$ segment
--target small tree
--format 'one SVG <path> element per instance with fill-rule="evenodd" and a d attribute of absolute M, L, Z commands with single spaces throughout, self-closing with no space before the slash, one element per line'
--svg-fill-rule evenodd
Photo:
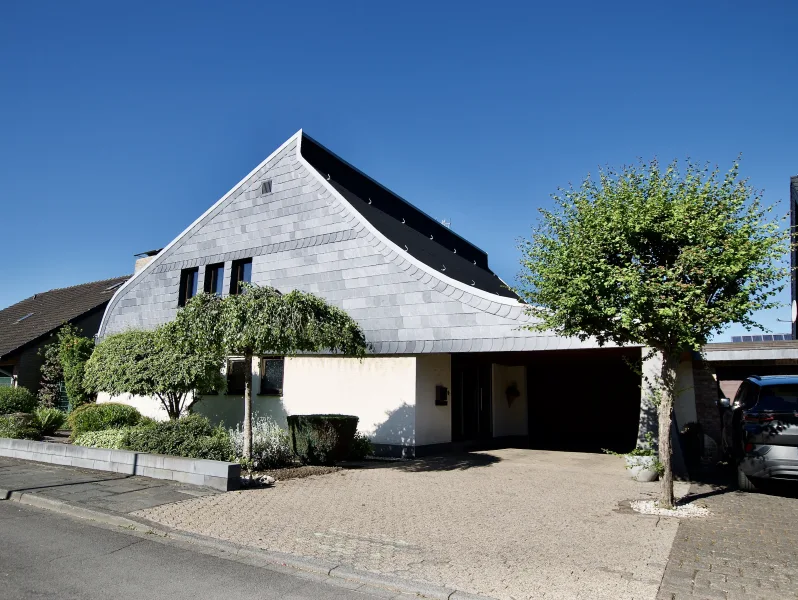
<path fill-rule="evenodd" d="M 789 233 L 768 217 L 773 208 L 762 208 L 761 195 L 738 177 L 738 163 L 725 175 L 689 164 L 682 176 L 675 161 L 662 171 L 656 161 L 613 171 L 602 171 L 597 182 L 588 177 L 578 189 L 571 187 L 554 196 L 555 210 L 541 210 L 542 219 L 529 241 L 523 239 L 519 294 L 530 306 L 528 310 L 539 321 L 529 327 L 583 339 L 594 337 L 599 344 L 641 344 L 651 348 L 662 357 L 658 395 L 659 454 L 663 467 L 661 505 L 674 505 L 670 436 L 676 370 L 682 351 L 700 351 L 711 335 L 733 322 L 754 328 L 752 312 L 779 306 L 773 299 L 789 269 L 782 263 L 788 248 Z"/>
<path fill-rule="evenodd" d="M 157 397 L 171 419 L 176 419 L 200 400 L 203 392 L 225 389 L 225 381 L 220 372 L 223 358 L 219 345 L 211 338 L 204 337 L 203 328 L 206 322 L 199 301 L 178 312 L 177 319 L 152 331 L 129 331 L 108 337 L 99 344 L 86 366 L 86 381 L 91 389 L 117 395 L 125 393 Z"/>
<path fill-rule="evenodd" d="M 39 348 L 38 354 L 42 359 L 40 387 L 37 396 L 41 405 L 49 407 L 56 406 L 60 399 L 60 387 L 64 379 L 63 371 L 60 360 L 60 345 L 57 339 L 56 339 Z"/>
<path fill-rule="evenodd" d="M 245 361 L 244 426 L 244 458 L 251 458 L 252 440 L 252 360 L 254 356 L 265 354 L 289 355 L 304 352 L 313 353 L 328 351 L 354 356 L 363 356 L 368 348 L 365 338 L 358 324 L 344 312 L 312 294 L 295 291 L 282 295 L 273 288 L 247 285 L 243 293 L 229 296 L 222 300 L 220 306 L 220 339 L 226 354 L 243 356 Z"/>
<path fill-rule="evenodd" d="M 95 395 L 84 384 L 84 368 L 94 349 L 94 340 L 80 335 L 80 330 L 71 324 L 65 324 L 58 332 L 59 356 L 66 392 L 69 399 L 70 406 L 74 408 L 86 403 L 95 401 Z"/>

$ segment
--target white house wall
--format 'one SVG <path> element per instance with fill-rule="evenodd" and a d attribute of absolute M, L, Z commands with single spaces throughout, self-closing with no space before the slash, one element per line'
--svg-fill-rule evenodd
<path fill-rule="evenodd" d="M 358 429 L 369 436 L 375 444 L 409 447 L 416 444 L 415 424 L 416 420 L 416 357 L 368 357 L 363 359 L 336 357 L 293 357 L 285 359 L 283 401 L 287 414 L 351 414 L 359 417 Z"/>
<path fill-rule="evenodd" d="M 199 286 L 202 290 L 205 265 L 223 262 L 225 266 L 224 290 L 228 289 L 232 260 L 252 257 L 252 283 L 276 287 L 283 292 L 298 289 L 314 293 L 343 309 L 361 324 L 375 354 L 407 354 L 548 349 L 596 346 L 591 342 L 520 329 L 529 320 L 518 301 L 489 293 L 450 279 L 444 273 L 424 264 L 386 239 L 298 154 L 301 132 L 291 139 L 120 288 L 108 306 L 99 333 L 99 337 L 132 328 L 151 328 L 175 318 L 181 269 L 199 267 Z M 261 182 L 272 180 L 272 193 L 261 195 Z"/>
<path fill-rule="evenodd" d="M 451 354 L 431 354 L 429 355 L 420 355 L 416 358 L 415 423 L 416 445 L 425 445 L 451 442 Z M 448 392 L 447 404 L 443 406 L 435 404 L 436 396 L 436 389 L 439 385 L 447 388 Z"/>

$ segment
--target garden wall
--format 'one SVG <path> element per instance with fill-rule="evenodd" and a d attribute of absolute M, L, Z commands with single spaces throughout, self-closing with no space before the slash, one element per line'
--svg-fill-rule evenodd
<path fill-rule="evenodd" d="M 129 475 L 138 475 L 158 479 L 172 480 L 195 485 L 205 486 L 224 491 L 237 490 L 240 486 L 240 465 L 236 463 L 150 454 L 131 451 L 81 447 L 67 444 L 0 438 L 0 456 L 112 472 Z"/>

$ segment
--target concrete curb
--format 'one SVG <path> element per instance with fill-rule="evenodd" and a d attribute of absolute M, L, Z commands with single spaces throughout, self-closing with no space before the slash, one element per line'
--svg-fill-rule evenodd
<path fill-rule="evenodd" d="M 309 573 L 336 581 L 352 582 L 362 586 L 377 587 L 400 593 L 438 600 L 496 600 L 489 597 L 472 594 L 452 588 L 354 569 L 327 561 L 249 547 L 209 537 L 177 530 L 146 519 L 126 517 L 115 513 L 81 507 L 35 493 L 0 489 L 0 501 L 8 500 L 78 518 L 96 521 L 103 524 L 124 528 L 142 534 L 156 534 L 164 538 L 191 544 L 198 544 L 230 556 L 234 556 L 270 566 L 284 567 Z"/>

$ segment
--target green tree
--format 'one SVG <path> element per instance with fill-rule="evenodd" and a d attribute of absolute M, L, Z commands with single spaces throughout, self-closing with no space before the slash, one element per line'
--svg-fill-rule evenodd
<path fill-rule="evenodd" d="M 65 324 L 58 332 L 59 356 L 66 391 L 70 405 L 73 408 L 95 400 L 95 396 L 84 384 L 84 368 L 94 349 L 94 340 L 80 335 L 80 330 L 71 324 Z"/>
<path fill-rule="evenodd" d="M 64 379 L 63 370 L 61 366 L 60 355 L 60 345 L 57 338 L 38 349 L 38 354 L 42 359 L 40 387 L 37 396 L 41 405 L 49 407 L 57 406 L 60 398 L 60 387 Z"/>
<path fill-rule="evenodd" d="M 223 358 L 218 344 L 196 337 L 197 327 L 191 318 L 196 314 L 194 310 L 186 313 L 181 309 L 176 320 L 151 331 L 133 330 L 110 336 L 99 343 L 86 366 L 85 380 L 90 389 L 96 392 L 102 391 L 112 395 L 131 394 L 157 397 L 171 419 L 176 419 L 202 399 L 202 392 L 224 389 L 225 381 L 220 372 Z"/>
<path fill-rule="evenodd" d="M 252 358 L 264 354 L 289 355 L 299 353 L 316 353 L 326 351 L 352 356 L 363 356 L 368 348 L 363 333 L 358 324 L 342 310 L 309 293 L 294 291 L 284 295 L 272 288 L 247 285 L 243 293 L 225 297 L 219 304 L 220 312 L 218 322 L 220 326 L 218 337 L 226 354 L 243 356 L 245 361 L 244 425 L 244 456 L 251 459 L 252 441 Z"/>
<path fill-rule="evenodd" d="M 570 187 L 553 196 L 555 209 L 541 210 L 542 218 L 529 240 L 521 240 L 522 258 L 518 292 L 536 321 L 530 329 L 551 330 L 561 335 L 596 339 L 599 344 L 641 344 L 649 347 L 662 358 L 660 375 L 655 385 L 658 391 L 659 455 L 664 466 L 660 505 L 674 505 L 670 436 L 676 367 L 683 351 L 700 351 L 709 338 L 734 322 L 753 328 L 753 312 L 778 306 L 774 298 L 789 271 L 783 260 L 789 248 L 789 236 L 770 215 L 774 207 L 763 207 L 760 194 L 739 178 L 737 161 L 727 174 L 689 163 L 682 174 L 676 161 L 663 170 L 656 161 L 620 169 L 601 171 L 597 181 L 588 177 L 579 188 Z"/>

